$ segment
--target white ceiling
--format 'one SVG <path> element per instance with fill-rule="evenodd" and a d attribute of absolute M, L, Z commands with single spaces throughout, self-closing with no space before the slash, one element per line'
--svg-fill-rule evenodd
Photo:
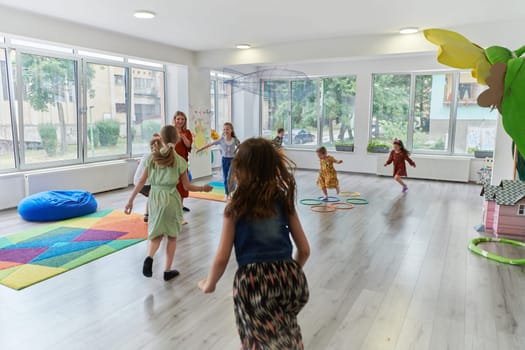
<path fill-rule="evenodd" d="M 233 48 L 236 43 L 248 43 L 259 46 L 296 41 L 357 35 L 394 33 L 404 26 L 431 27 L 451 27 L 483 22 L 525 19 L 525 0 L 501 0 L 497 1 L 479 0 L 367 0 L 363 1 L 349 0 L 269 0 L 261 1 L 239 0 L 72 0 L 0 0 L 1 5 L 29 11 L 180 47 L 198 51 Z M 157 17 L 152 20 L 137 20 L 132 15 L 137 8 L 157 12 Z"/>

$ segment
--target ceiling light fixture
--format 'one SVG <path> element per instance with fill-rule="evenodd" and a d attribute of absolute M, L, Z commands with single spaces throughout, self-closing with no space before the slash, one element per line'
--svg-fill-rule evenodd
<path fill-rule="evenodd" d="M 141 19 L 151 19 L 155 17 L 156 15 L 154 12 L 145 10 L 139 10 L 134 12 L 134 17 Z"/>
<path fill-rule="evenodd" d="M 420 30 L 416 27 L 408 27 L 400 29 L 399 33 L 402 34 L 413 34 L 418 32 Z"/>
<path fill-rule="evenodd" d="M 251 45 L 249 44 L 237 44 L 236 47 L 238 49 L 250 49 L 251 47 Z"/>

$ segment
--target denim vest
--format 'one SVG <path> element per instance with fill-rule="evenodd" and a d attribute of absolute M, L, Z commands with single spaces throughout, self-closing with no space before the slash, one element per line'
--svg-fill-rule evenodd
<path fill-rule="evenodd" d="M 241 219 L 236 223 L 235 232 L 235 238 L 234 242 L 236 257 L 239 266 L 243 266 L 251 263 L 262 262 L 271 262 L 275 261 L 288 260 L 292 258 L 292 244 L 290 239 L 290 235 L 288 219 L 279 206 L 278 213 L 274 216 L 266 219 L 250 220 Z"/>

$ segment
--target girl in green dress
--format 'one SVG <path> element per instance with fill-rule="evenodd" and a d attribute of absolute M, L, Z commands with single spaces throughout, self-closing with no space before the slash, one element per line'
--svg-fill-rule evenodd
<path fill-rule="evenodd" d="M 126 214 L 130 214 L 133 208 L 133 201 L 147 179 L 151 185 L 148 204 L 149 214 L 148 231 L 150 243 L 147 256 L 144 262 L 143 271 L 144 276 L 151 277 L 152 271 L 153 257 L 158 249 L 164 236 L 168 239 L 166 247 L 166 260 L 164 276 L 164 280 L 169 280 L 177 276 L 180 272 L 171 269 L 176 247 L 176 239 L 181 230 L 183 218 L 182 213 L 182 203 L 180 195 L 176 187 L 179 180 L 188 191 L 211 191 L 212 187 L 208 185 L 196 186 L 190 183 L 187 171 L 187 162 L 177 154 L 174 148 L 178 140 L 178 133 L 174 126 L 167 125 L 162 128 L 160 133 L 161 137 L 152 139 L 150 143 L 152 154 L 146 162 L 145 170 L 135 187 L 125 208 Z"/>

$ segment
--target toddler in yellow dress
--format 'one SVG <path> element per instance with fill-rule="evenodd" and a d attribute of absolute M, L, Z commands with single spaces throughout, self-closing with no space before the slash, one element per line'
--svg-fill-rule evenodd
<path fill-rule="evenodd" d="M 327 188 L 335 188 L 338 195 L 340 190 L 336 171 L 333 164 L 340 164 L 344 161 L 338 160 L 333 157 L 328 155 L 325 147 L 321 147 L 317 149 L 317 154 L 320 160 L 320 167 L 319 176 L 317 182 L 323 192 L 323 200 L 328 200 Z"/>

